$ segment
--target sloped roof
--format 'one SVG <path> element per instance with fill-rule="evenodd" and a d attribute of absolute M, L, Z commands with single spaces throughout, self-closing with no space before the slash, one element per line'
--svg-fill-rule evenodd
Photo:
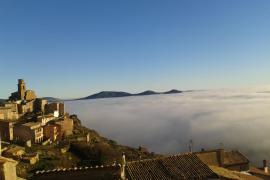
<path fill-rule="evenodd" d="M 218 159 L 218 155 L 217 151 L 204 151 L 200 152 L 197 152 L 195 153 L 199 158 L 201 160 L 206 164 L 208 165 L 215 166 L 220 166 L 221 164 L 219 157 Z"/>
<path fill-rule="evenodd" d="M 127 162 L 127 175 L 129 179 L 136 180 L 147 180 L 151 179 L 153 180 L 158 179 L 156 180 L 162 179 L 166 180 L 167 179 L 177 179 L 181 180 L 190 179 L 204 179 L 212 177 L 217 177 L 215 173 L 206 165 L 194 154 L 182 154 L 184 155 L 179 155 L 162 158 L 152 159 L 139 161 Z"/>
<path fill-rule="evenodd" d="M 20 146 L 14 146 L 5 151 L 5 153 L 12 154 L 16 153 L 20 151 L 25 151 L 25 148 Z"/>
<path fill-rule="evenodd" d="M 228 165 L 241 164 L 245 163 L 249 163 L 249 160 L 242 154 L 238 151 L 225 151 L 224 156 L 224 164 L 225 166 Z"/>
<path fill-rule="evenodd" d="M 33 177 L 32 179 L 35 180 L 86 180 L 111 180 L 120 179 L 120 165 L 109 165 L 107 166 L 86 167 L 65 168 L 61 169 L 57 169 L 37 171 Z"/>
<path fill-rule="evenodd" d="M 221 167 L 215 166 L 209 166 L 212 171 L 214 172 L 220 177 L 233 180 L 261 180 L 261 178 L 259 178 L 250 174 L 246 174 L 239 172 L 229 170 Z"/>
<path fill-rule="evenodd" d="M 259 175 L 264 176 L 270 178 L 270 174 L 265 172 L 264 171 L 260 169 L 255 167 L 251 167 L 249 171 L 248 172 L 255 175 Z"/>
<path fill-rule="evenodd" d="M 222 166 L 226 167 L 234 165 L 242 164 L 246 164 L 249 163 L 249 160 L 242 154 L 238 151 L 225 151 L 222 149 L 216 149 L 218 150 L 204 151 L 194 153 L 202 160 L 202 161 L 208 165 L 215 166 Z M 222 159 L 220 153 L 222 153 Z"/>

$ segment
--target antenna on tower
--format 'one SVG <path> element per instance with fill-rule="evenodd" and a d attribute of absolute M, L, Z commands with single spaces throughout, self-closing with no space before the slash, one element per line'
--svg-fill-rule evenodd
<path fill-rule="evenodd" d="M 189 152 L 192 153 L 193 153 L 193 142 L 192 138 L 189 142 Z"/>

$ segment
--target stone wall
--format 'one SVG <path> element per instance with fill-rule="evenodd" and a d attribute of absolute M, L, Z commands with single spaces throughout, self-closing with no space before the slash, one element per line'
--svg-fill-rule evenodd
<path fill-rule="evenodd" d="M 15 120 L 19 118 L 17 111 L 15 111 L 14 112 L 13 107 L 0 107 L 0 120 Z"/>
<path fill-rule="evenodd" d="M 10 141 L 14 139 L 14 132 L 13 134 L 14 128 L 14 122 L 4 121 L 0 121 L 0 128 L 1 138 L 4 140 Z"/>
<path fill-rule="evenodd" d="M 30 127 L 22 125 L 18 125 L 14 127 L 14 136 L 17 141 L 26 142 L 29 140 L 31 140 L 32 143 L 39 143 L 43 141 L 43 128 L 41 127 L 33 129 L 30 128 Z"/>
<path fill-rule="evenodd" d="M 68 136 L 73 134 L 74 125 L 73 120 L 68 117 L 65 117 L 61 120 L 56 122 L 56 124 L 59 124 L 61 128 L 61 136 Z"/>
<path fill-rule="evenodd" d="M 31 101 L 36 99 L 37 98 L 34 91 L 30 90 L 27 90 L 25 93 L 25 98 L 23 98 L 27 101 Z"/>
<path fill-rule="evenodd" d="M 11 159 L 6 158 L 2 157 L 0 157 L 0 179 L 3 180 L 18 180 L 18 178 L 16 172 L 16 168 L 17 162 Z"/>

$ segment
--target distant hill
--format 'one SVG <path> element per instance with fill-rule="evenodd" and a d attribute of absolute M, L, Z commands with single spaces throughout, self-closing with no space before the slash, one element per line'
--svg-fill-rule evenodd
<path fill-rule="evenodd" d="M 117 91 L 104 91 L 88 96 L 83 98 L 75 99 L 76 100 L 82 100 L 91 99 L 108 98 L 120 97 L 137 96 L 145 96 L 149 95 L 166 94 L 171 94 L 182 93 L 182 91 L 176 90 L 175 89 L 165 92 L 157 92 L 149 90 L 140 93 L 134 94 L 125 92 Z"/>
<path fill-rule="evenodd" d="M 162 94 L 154 91 L 148 90 L 149 91 L 145 91 L 141 93 L 135 94 L 134 95 L 138 96 L 149 95 Z"/>
<path fill-rule="evenodd" d="M 172 89 L 172 90 L 165 92 L 157 92 L 150 90 L 145 91 L 140 93 L 134 93 L 134 94 L 126 92 L 118 91 L 102 91 L 98 93 L 86 97 L 75 99 L 63 99 L 52 97 L 42 97 L 42 99 L 46 99 L 49 102 L 57 102 L 77 100 L 97 99 L 106 98 L 114 98 L 121 97 L 138 96 L 146 96 L 150 95 L 167 94 L 172 94 L 181 93 L 184 91 L 175 90 L 177 89 Z M 5 101 L 5 99 L 0 99 L 0 103 Z"/>
<path fill-rule="evenodd" d="M 175 89 L 171 90 L 167 92 L 164 92 L 164 94 L 172 94 L 181 93 L 183 92 Z"/>
<path fill-rule="evenodd" d="M 51 97 L 42 97 L 42 99 L 44 99 L 48 101 L 49 102 L 57 102 L 64 101 L 62 99 Z"/>
<path fill-rule="evenodd" d="M 110 91 L 103 91 L 98 93 L 82 98 L 79 99 L 92 99 L 105 98 L 120 97 L 132 96 L 132 94 L 126 92 Z"/>

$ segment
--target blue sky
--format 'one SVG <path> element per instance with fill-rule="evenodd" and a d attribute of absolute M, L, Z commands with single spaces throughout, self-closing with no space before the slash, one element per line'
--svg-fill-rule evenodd
<path fill-rule="evenodd" d="M 39 96 L 53 96 L 67 98 L 85 96 L 103 90 L 120 90 L 134 92 L 150 89 L 161 91 L 174 88 L 183 89 L 199 89 L 258 86 L 270 84 L 270 58 L 270 1 L 264 0 L 185 0 L 138 0 L 134 1 L 124 0 L 81 0 L 77 1 L 71 0 L 24 0 L 0 0 L 0 7 L 0 98 L 8 97 L 11 91 L 16 91 L 17 78 L 24 78 L 29 88 L 36 90 Z"/>

